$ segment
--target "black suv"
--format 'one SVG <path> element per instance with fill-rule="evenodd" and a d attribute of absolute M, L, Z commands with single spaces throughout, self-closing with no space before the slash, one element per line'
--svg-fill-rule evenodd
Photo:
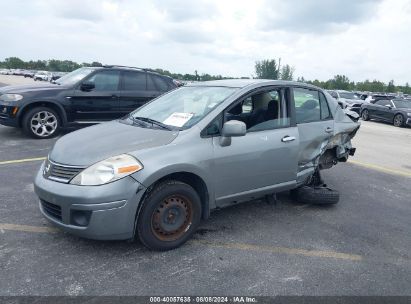
<path fill-rule="evenodd" d="M 36 138 L 49 138 L 57 135 L 61 128 L 75 127 L 81 124 L 91 124 L 116 119 L 125 115 L 163 93 L 177 87 L 176 83 L 172 78 L 158 74 L 148 69 L 118 66 L 106 66 L 102 67 L 86 67 L 78 69 L 62 77 L 51 84 L 47 84 L 16 86 L 9 86 L 0 88 L 0 124 L 21 128 L 28 134 Z"/>

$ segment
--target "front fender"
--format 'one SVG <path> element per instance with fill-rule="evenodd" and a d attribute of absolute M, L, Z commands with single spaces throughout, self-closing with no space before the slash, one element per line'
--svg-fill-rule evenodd
<path fill-rule="evenodd" d="M 67 116 L 65 111 L 62 105 L 58 102 L 54 100 L 46 100 L 48 101 L 42 100 L 32 100 L 28 102 L 23 104 L 17 115 L 17 119 L 20 121 L 29 108 L 33 108 L 37 106 L 45 106 L 50 105 L 50 104 L 58 109 L 62 120 L 62 126 L 66 125 L 67 121 Z"/>

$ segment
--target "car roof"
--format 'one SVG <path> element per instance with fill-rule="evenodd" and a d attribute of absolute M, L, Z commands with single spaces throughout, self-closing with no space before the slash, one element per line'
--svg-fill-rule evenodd
<path fill-rule="evenodd" d="M 216 80 L 199 82 L 195 82 L 187 84 L 186 86 L 208 86 L 240 88 L 244 88 L 248 86 L 261 84 L 270 85 L 284 85 L 288 86 L 292 85 L 295 86 L 295 85 L 314 88 L 319 89 L 319 88 L 309 84 L 293 81 L 276 80 L 264 79 L 226 79 L 222 80 Z"/>
<path fill-rule="evenodd" d="M 98 67 L 96 68 L 105 69 L 115 69 L 129 71 L 134 71 L 145 72 L 166 78 L 172 79 L 170 76 L 164 75 L 154 70 L 147 68 L 143 68 L 127 66 L 115 65 L 103 65 L 102 67 Z"/>

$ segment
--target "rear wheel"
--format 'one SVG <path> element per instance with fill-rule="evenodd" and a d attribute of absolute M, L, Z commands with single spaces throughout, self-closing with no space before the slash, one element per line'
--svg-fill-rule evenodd
<path fill-rule="evenodd" d="M 364 109 L 361 114 L 362 119 L 365 121 L 369 120 L 370 119 L 369 115 L 369 111 L 366 109 Z"/>
<path fill-rule="evenodd" d="M 24 115 L 22 123 L 23 131 L 27 134 L 34 138 L 41 139 L 45 139 L 50 138 L 56 136 L 59 132 L 61 125 L 61 120 L 57 112 L 50 108 L 46 107 L 37 107 L 30 110 Z"/>
<path fill-rule="evenodd" d="M 139 238 L 144 245 L 150 249 L 163 251 L 173 249 L 178 247 L 185 243 L 192 235 L 200 224 L 201 216 L 201 201 L 196 191 L 188 184 L 173 180 L 169 180 L 161 183 L 154 188 L 148 195 L 144 201 L 143 205 L 137 220 L 137 231 Z"/>
<path fill-rule="evenodd" d="M 323 186 L 311 187 L 307 186 L 303 186 L 293 191 L 293 196 L 298 202 L 308 204 L 325 205 L 334 204 L 338 203 L 339 199 L 339 192 L 335 190 Z"/>
<path fill-rule="evenodd" d="M 398 127 L 402 127 L 404 124 L 404 118 L 402 114 L 398 114 L 394 116 L 394 118 L 393 122 L 394 126 Z"/>

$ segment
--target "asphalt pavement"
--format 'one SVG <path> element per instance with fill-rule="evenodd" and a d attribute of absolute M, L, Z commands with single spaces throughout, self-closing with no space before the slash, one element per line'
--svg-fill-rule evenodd
<path fill-rule="evenodd" d="M 102 242 L 83 239 L 61 232 L 50 225 L 40 214 L 31 182 L 42 161 L 32 159 L 46 156 L 55 140 L 31 140 L 14 128 L 0 127 L 0 295 L 245 295 L 411 295 L 411 244 L 410 223 L 411 213 L 410 198 L 411 178 L 395 174 L 390 174 L 355 164 L 343 163 L 323 173 L 329 186 L 340 191 L 341 201 L 335 206 L 324 207 L 295 204 L 286 193 L 280 194 L 278 204 L 268 204 L 264 201 L 254 201 L 214 212 L 209 220 L 203 223 L 194 239 L 179 249 L 161 253 L 148 251 L 137 241 Z M 12 159 L 19 162 L 4 163 Z"/>
<path fill-rule="evenodd" d="M 211 218 L 203 223 L 193 239 L 182 247 L 172 251 L 160 253 L 147 250 L 137 241 L 102 242 L 83 239 L 64 233 L 53 227 L 41 216 L 32 183 L 41 162 L 57 139 L 36 140 L 26 137 L 20 130 L 0 126 L 0 296 L 21 295 L 262 295 L 411 295 L 411 235 L 410 230 L 411 204 L 410 129 L 399 129 L 389 125 L 375 122 L 365 122 L 354 140 L 357 152 L 349 163 L 343 163 L 323 173 L 327 184 L 340 192 L 341 198 L 337 205 L 325 207 L 299 204 L 292 201 L 287 193 L 280 194 L 277 204 L 269 204 L 264 201 L 254 201 L 213 212 Z"/>

